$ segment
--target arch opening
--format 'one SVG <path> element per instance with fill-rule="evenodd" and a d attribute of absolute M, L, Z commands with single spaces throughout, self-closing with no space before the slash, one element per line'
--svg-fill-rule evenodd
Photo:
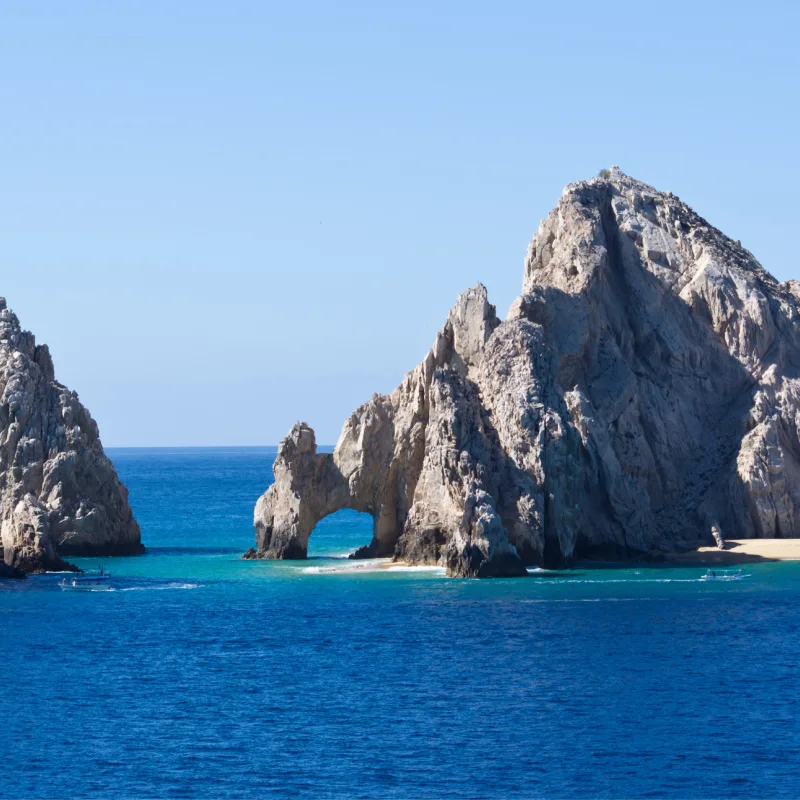
<path fill-rule="evenodd" d="M 367 546 L 373 541 L 374 521 L 371 514 L 345 508 L 327 515 L 316 524 L 308 538 L 307 558 L 346 558 L 361 548 Z"/>

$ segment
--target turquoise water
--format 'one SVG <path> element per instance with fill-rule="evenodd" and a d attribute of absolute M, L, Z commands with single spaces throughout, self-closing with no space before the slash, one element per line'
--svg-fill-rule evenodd
<path fill-rule="evenodd" d="M 349 511 L 327 518 L 313 534 L 308 562 L 242 562 L 239 555 L 252 544 L 252 504 L 271 479 L 272 452 L 265 449 L 110 450 L 141 524 L 148 555 L 133 558 L 81 560 L 81 567 L 103 566 L 114 574 L 114 591 L 61 592 L 56 574 L 0 583 L 0 629 L 3 644 L 0 797 L 422 797 L 800 797 L 797 665 L 800 660 L 800 564 L 749 565 L 745 581 L 727 584 L 699 582 L 702 569 L 667 567 L 585 568 L 524 580 L 470 581 L 447 579 L 437 570 L 399 571 L 350 562 L 342 555 L 370 539 L 370 519 Z"/>

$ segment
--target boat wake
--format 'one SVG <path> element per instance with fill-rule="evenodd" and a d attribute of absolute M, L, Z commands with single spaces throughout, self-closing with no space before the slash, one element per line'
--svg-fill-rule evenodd
<path fill-rule="evenodd" d="M 203 588 L 205 584 L 193 583 L 185 583 L 173 582 L 159 585 L 139 586 L 112 586 L 108 585 L 86 586 L 80 588 L 80 593 L 114 593 L 123 592 L 146 591 L 185 590 Z"/>
<path fill-rule="evenodd" d="M 192 589 L 203 588 L 205 584 L 191 583 L 180 583 L 176 582 L 162 585 L 152 586 L 145 586 L 123 587 L 117 590 L 123 592 L 134 591 L 154 591 L 169 590 Z"/>

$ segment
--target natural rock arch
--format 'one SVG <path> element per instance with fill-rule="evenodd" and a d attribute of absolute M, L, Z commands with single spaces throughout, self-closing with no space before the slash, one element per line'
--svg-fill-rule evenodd
<path fill-rule="evenodd" d="M 515 546 L 510 543 L 486 482 L 496 482 L 496 476 L 488 474 L 484 463 L 498 451 L 491 425 L 480 411 L 476 381 L 486 341 L 499 323 L 494 306 L 488 303 L 485 287 L 481 285 L 462 294 L 427 357 L 390 396 L 376 395 L 348 418 L 333 453 L 317 454 L 314 431 L 304 422 L 297 423 L 281 443 L 274 466 L 275 482 L 257 502 L 255 517 L 257 551 L 249 551 L 248 557 L 275 558 L 306 558 L 310 533 L 320 520 L 339 509 L 350 508 L 373 515 L 373 541 L 359 552 L 359 556 L 399 556 L 417 563 L 436 564 L 443 560 L 455 574 L 526 574 Z M 465 439 L 463 450 L 453 444 Z M 540 553 L 541 545 L 529 548 Z"/>
<path fill-rule="evenodd" d="M 259 499 L 256 509 L 256 529 L 258 552 L 265 558 L 302 559 L 307 557 L 309 537 L 319 522 L 340 510 L 349 509 L 369 514 L 373 519 L 373 541 L 368 547 L 370 556 L 392 555 L 398 536 L 396 525 L 392 524 L 391 515 L 383 512 L 384 504 L 376 502 L 375 494 L 358 481 L 357 467 L 346 461 L 341 452 L 318 453 L 314 431 L 305 423 L 297 423 L 281 445 L 274 466 L 275 482 L 268 492 Z"/>
<path fill-rule="evenodd" d="M 674 196 L 627 177 L 615 167 L 609 176 L 567 186 L 557 207 L 541 225 L 527 252 L 522 295 L 500 323 L 482 285 L 461 295 L 426 358 L 390 396 L 375 396 L 348 419 L 333 455 L 317 456 L 309 426 L 299 423 L 282 444 L 275 466 L 276 482 L 259 501 L 255 515 L 259 556 L 272 558 L 303 552 L 316 517 L 340 506 L 368 511 L 376 517 L 373 549 L 418 563 L 440 563 L 453 575 L 524 574 L 527 564 L 558 566 L 579 557 L 659 558 L 668 550 L 688 550 L 710 541 L 712 529 L 724 537 L 797 536 L 800 522 L 800 282 L 778 283 L 741 244 L 723 235 Z"/>

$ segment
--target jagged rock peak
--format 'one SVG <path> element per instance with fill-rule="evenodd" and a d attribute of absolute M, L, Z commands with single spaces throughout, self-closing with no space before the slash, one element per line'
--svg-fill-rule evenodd
<path fill-rule="evenodd" d="M 0 541 L 2 545 L 2 560 L 7 566 L 25 572 L 65 568 L 64 556 L 141 553 L 140 531 L 129 506 L 127 491 L 102 449 L 96 423 L 75 394 L 55 380 L 52 358 L 46 345 L 36 345 L 33 334 L 22 329 L 15 314 L 7 308 L 5 299 L 0 297 Z"/>
<path fill-rule="evenodd" d="M 560 565 L 580 557 L 657 557 L 665 551 L 692 548 L 712 537 L 795 536 L 799 531 L 800 475 L 800 348 L 796 283 L 779 284 L 740 243 L 725 236 L 670 193 L 663 193 L 614 169 L 588 181 L 570 184 L 531 242 L 525 262 L 522 294 L 500 323 L 481 285 L 461 296 L 428 355 L 391 396 L 376 396 L 350 416 L 332 455 L 283 445 L 275 465 L 276 481 L 256 506 L 257 552 L 264 557 L 303 556 L 315 522 L 338 508 L 350 507 L 373 514 L 375 536 L 363 555 L 393 555 L 417 563 L 440 563 L 455 575 L 523 574 L 526 564 Z M 308 427 L 293 430 L 289 440 L 314 438 Z"/>

